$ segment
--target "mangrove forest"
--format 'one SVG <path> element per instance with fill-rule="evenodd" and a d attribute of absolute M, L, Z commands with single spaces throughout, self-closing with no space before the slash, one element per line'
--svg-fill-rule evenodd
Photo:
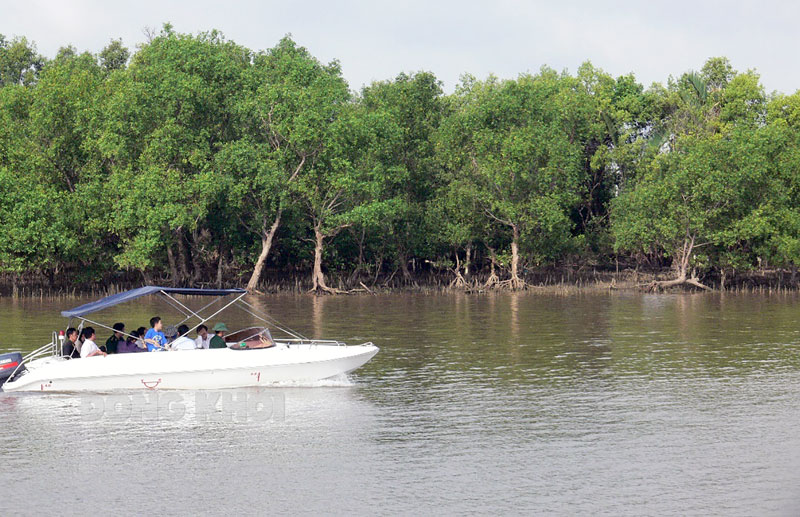
<path fill-rule="evenodd" d="M 405 73 L 352 90 L 336 61 L 325 64 L 288 36 L 267 50 L 248 50 L 216 32 L 183 35 L 167 24 L 133 51 L 114 39 L 98 55 L 65 46 L 52 58 L 43 57 L 26 37 L 0 37 L 0 281 L 9 289 L 32 284 L 67 290 L 115 284 L 140 284 L 241 286 L 259 292 L 285 284 L 304 291 L 330 292 L 437 285 L 461 289 L 517 289 L 588 272 L 652 274 L 647 288 L 725 289 L 756 277 L 778 278 L 781 286 L 796 287 L 800 248 L 800 93 L 765 92 L 755 71 L 737 71 L 726 57 L 710 57 L 699 70 L 665 71 L 665 83 L 640 84 L 633 74 L 614 77 L 586 62 L 573 73 L 545 66 L 512 79 L 464 77 L 450 94 L 431 72 Z"/>

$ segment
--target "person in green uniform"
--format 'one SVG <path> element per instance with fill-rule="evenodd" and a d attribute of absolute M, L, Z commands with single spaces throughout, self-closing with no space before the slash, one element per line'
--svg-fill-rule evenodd
<path fill-rule="evenodd" d="M 214 334 L 209 343 L 209 349 L 218 348 L 227 348 L 227 344 L 225 343 L 224 336 L 228 329 L 225 324 L 220 322 L 215 325 L 212 330 Z"/>
<path fill-rule="evenodd" d="M 109 337 L 105 343 L 104 350 L 109 354 L 116 354 L 118 351 L 118 344 L 120 341 L 124 341 L 123 333 L 125 328 L 124 324 L 120 322 L 113 324 L 113 334 Z"/>

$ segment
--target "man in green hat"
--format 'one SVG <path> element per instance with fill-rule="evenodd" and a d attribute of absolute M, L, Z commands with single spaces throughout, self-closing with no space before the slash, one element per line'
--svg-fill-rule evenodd
<path fill-rule="evenodd" d="M 229 330 L 225 324 L 220 322 L 220 323 L 215 324 L 212 330 L 214 334 L 209 343 L 209 349 L 220 348 L 227 348 L 224 338 L 225 333 Z"/>

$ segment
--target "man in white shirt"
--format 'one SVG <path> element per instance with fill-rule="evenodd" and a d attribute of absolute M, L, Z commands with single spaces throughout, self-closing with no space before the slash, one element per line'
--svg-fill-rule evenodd
<path fill-rule="evenodd" d="M 195 341 L 197 349 L 208 349 L 210 340 L 212 336 L 209 335 L 207 327 L 202 324 L 197 328 L 197 337 Z"/>
<path fill-rule="evenodd" d="M 81 346 L 80 355 L 81 358 L 88 358 L 96 355 L 107 356 L 105 352 L 101 351 L 95 342 L 96 337 L 95 330 L 91 327 L 87 327 L 83 329 L 84 342 Z"/>
<path fill-rule="evenodd" d="M 190 338 L 185 337 L 189 330 L 188 326 L 184 325 L 180 325 L 177 330 L 178 337 L 170 343 L 171 350 L 193 350 L 197 347 L 195 341 Z"/>

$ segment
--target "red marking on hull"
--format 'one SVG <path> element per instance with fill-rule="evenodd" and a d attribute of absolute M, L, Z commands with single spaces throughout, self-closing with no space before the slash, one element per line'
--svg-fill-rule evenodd
<path fill-rule="evenodd" d="M 2 365 L 0 365 L 0 369 L 13 368 L 17 366 L 18 366 L 19 363 L 17 362 L 13 362 Z"/>
<path fill-rule="evenodd" d="M 156 381 L 146 381 L 143 379 L 141 379 L 142 384 L 147 388 L 152 390 L 153 389 L 154 389 L 161 383 L 162 379 L 160 378 Z"/>

